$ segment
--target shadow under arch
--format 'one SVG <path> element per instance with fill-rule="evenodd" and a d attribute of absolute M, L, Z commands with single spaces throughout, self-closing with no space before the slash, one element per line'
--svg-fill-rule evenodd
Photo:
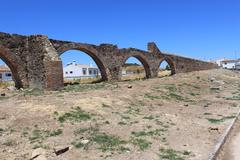
<path fill-rule="evenodd" d="M 172 59 L 168 57 L 163 57 L 165 58 L 162 58 L 159 64 L 159 69 L 160 67 L 162 63 L 162 62 L 166 61 L 167 62 L 169 66 L 171 71 L 171 75 L 177 74 L 176 73 L 175 65 Z"/>
<path fill-rule="evenodd" d="M 12 73 L 12 77 L 14 82 L 15 82 L 15 87 L 18 88 L 18 89 L 23 87 L 23 83 L 21 79 L 19 73 L 20 75 L 19 71 L 21 66 L 20 65 L 22 64 L 18 64 L 18 62 L 17 58 L 10 54 L 2 48 L 0 46 L 0 58 L 10 69 Z"/>
<path fill-rule="evenodd" d="M 133 57 L 134 58 L 135 58 L 140 61 L 144 68 L 146 76 L 145 78 L 150 78 L 151 77 L 151 73 L 149 65 L 143 57 L 139 55 L 133 55 L 126 57 L 123 61 L 122 67 L 124 64 L 125 64 L 128 59 Z"/>
<path fill-rule="evenodd" d="M 84 48 L 75 47 L 71 48 L 68 48 L 60 51 L 62 52 L 58 53 L 59 55 L 60 60 L 61 58 L 60 56 L 66 52 L 71 51 L 81 51 L 78 53 L 83 54 L 80 52 L 83 52 L 89 56 L 91 57 L 98 67 L 100 71 L 101 75 L 101 80 L 99 81 L 107 81 L 108 79 L 107 72 L 106 74 L 106 69 L 102 62 L 95 53 L 91 51 Z"/>

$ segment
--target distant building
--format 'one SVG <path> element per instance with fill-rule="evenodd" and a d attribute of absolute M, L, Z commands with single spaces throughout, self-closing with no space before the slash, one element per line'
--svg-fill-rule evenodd
<path fill-rule="evenodd" d="M 235 65 L 235 69 L 238 70 L 240 70 L 240 62 L 237 62 Z"/>
<path fill-rule="evenodd" d="M 100 77 L 100 73 L 98 68 L 91 65 L 85 65 L 77 64 L 74 60 L 73 62 L 66 65 L 63 69 L 64 80 L 65 79 L 70 80 L 86 78 L 95 78 Z"/>
<path fill-rule="evenodd" d="M 224 58 L 222 58 L 215 61 L 215 63 L 218 63 L 216 64 L 220 67 L 222 67 L 222 61 L 227 60 Z"/>
<path fill-rule="evenodd" d="M 133 74 L 138 74 L 145 73 L 145 71 L 144 67 L 137 64 L 125 64 L 122 69 L 122 76 L 127 76 Z"/>
<path fill-rule="evenodd" d="M 240 59 L 236 60 L 225 60 L 221 61 L 222 68 L 227 69 L 234 69 L 232 70 L 236 69 L 236 64 L 240 62 Z"/>
<path fill-rule="evenodd" d="M 12 78 L 12 74 L 10 68 L 5 65 L 0 65 L 0 82 L 12 81 L 13 79 Z"/>

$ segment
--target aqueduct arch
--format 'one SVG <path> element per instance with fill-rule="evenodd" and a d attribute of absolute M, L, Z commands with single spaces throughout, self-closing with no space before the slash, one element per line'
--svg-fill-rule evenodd
<path fill-rule="evenodd" d="M 77 43 L 75 44 L 71 43 L 61 44 L 65 42 L 61 41 L 52 41 L 53 46 L 55 46 L 55 47 L 60 59 L 60 57 L 61 55 L 68 51 L 73 50 L 79 51 L 83 52 L 92 58 L 97 65 L 101 73 L 102 80 L 104 81 L 108 80 L 108 78 L 104 64 L 101 59 L 101 56 L 98 55 L 98 51 L 94 48 L 91 46 L 83 44 Z"/>
<path fill-rule="evenodd" d="M 65 52 L 59 54 L 59 56 L 60 56 L 66 52 L 69 51 L 74 50 L 83 52 L 92 58 L 97 65 L 99 69 L 101 74 L 101 78 L 103 81 L 108 79 L 107 78 L 106 70 L 102 62 L 96 55 L 91 52 L 87 51 L 82 51 L 84 50 L 77 48 L 73 48 L 75 49 L 71 49 L 64 51 Z M 81 54 L 83 53 L 78 53 Z"/>
<path fill-rule="evenodd" d="M 66 51 L 71 50 L 78 50 L 86 53 L 96 62 L 101 72 L 103 80 L 121 80 L 121 69 L 126 60 L 131 57 L 137 58 L 143 65 L 145 69 L 147 78 L 157 77 L 158 68 L 162 60 L 166 60 L 172 68 L 172 74 L 179 73 L 218 68 L 216 64 L 199 60 L 184 57 L 165 53 L 162 53 L 153 42 L 148 44 L 148 51 L 143 51 L 135 48 L 119 49 L 116 45 L 108 44 L 104 44 L 96 45 L 49 39 L 47 36 L 39 35 L 24 36 L 20 35 L 3 33 L 0 32 L 0 57 L 10 68 L 12 70 L 15 81 L 17 87 L 28 87 L 52 90 L 61 88 L 63 85 L 63 73 L 62 62 L 59 56 Z"/>
<path fill-rule="evenodd" d="M 133 57 L 140 61 L 144 68 L 146 76 L 146 78 L 150 78 L 151 77 L 151 73 L 150 68 L 148 63 L 145 58 L 138 54 L 134 54 L 129 56 L 128 56 L 124 58 L 123 63 L 122 62 L 120 73 L 122 71 L 122 67 L 126 62 L 129 58 Z"/>
<path fill-rule="evenodd" d="M 163 61 L 166 61 L 170 67 L 171 71 L 171 75 L 176 74 L 176 69 L 175 68 L 174 61 L 169 57 L 167 56 L 165 57 L 160 60 L 159 67 L 160 67 Z"/>
<path fill-rule="evenodd" d="M 21 88 L 23 87 L 24 79 L 21 74 L 22 70 L 23 72 L 23 68 L 20 64 L 19 66 L 20 63 L 16 56 L 15 56 L 12 54 L 8 52 L 1 47 L 0 48 L 0 58 L 3 62 L 7 63 L 6 64 L 10 69 L 12 73 L 12 76 L 15 83 L 16 88 Z"/>

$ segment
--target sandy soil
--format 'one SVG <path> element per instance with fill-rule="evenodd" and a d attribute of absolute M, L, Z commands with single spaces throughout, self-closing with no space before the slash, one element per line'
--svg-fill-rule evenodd
<path fill-rule="evenodd" d="M 217 158 L 217 160 L 239 160 L 240 158 L 240 127 L 240 119 L 238 119 L 236 124 L 231 132 L 231 133 L 229 137 L 225 143 L 224 146 L 219 155 Z"/>
<path fill-rule="evenodd" d="M 81 85 L 69 86 L 60 91 L 42 93 L 41 91 L 35 90 L 13 91 L 0 90 L 1 93 L 6 93 L 6 96 L 0 98 L 0 160 L 21 160 L 30 159 L 32 156 L 39 155 L 35 160 L 42 156 L 50 160 L 73 160 L 82 159 L 97 160 L 101 159 L 122 160 L 145 160 L 172 159 L 180 160 L 184 159 L 189 160 L 202 160 L 207 159 L 210 152 L 213 148 L 221 134 L 226 128 L 239 110 L 240 86 L 240 74 L 229 71 L 219 69 L 215 70 L 195 72 L 184 74 L 180 74 L 169 77 L 144 80 L 110 83 L 102 83 L 87 85 Z M 57 156 L 56 152 L 69 146 L 69 150 L 62 154 Z"/>
<path fill-rule="evenodd" d="M 239 160 L 240 158 L 240 151 L 239 153 L 240 149 L 240 133 L 238 133 L 232 142 L 229 150 L 232 152 L 230 152 L 231 156 L 231 159 L 234 160 Z"/>

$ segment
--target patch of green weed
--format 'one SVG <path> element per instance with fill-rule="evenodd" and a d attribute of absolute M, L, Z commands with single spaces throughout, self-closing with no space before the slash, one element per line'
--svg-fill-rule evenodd
<path fill-rule="evenodd" d="M 143 119 L 152 120 L 154 119 L 153 115 L 149 115 L 151 116 L 147 116 L 143 117 Z"/>
<path fill-rule="evenodd" d="M 117 150 L 121 147 L 122 144 L 126 144 L 126 141 L 121 140 L 119 137 L 105 134 L 106 133 L 100 133 L 93 135 L 93 137 L 91 138 L 93 142 L 98 143 L 96 144 L 100 145 L 99 149 L 103 151 L 103 152 Z"/>
<path fill-rule="evenodd" d="M 235 118 L 237 116 L 225 116 L 227 117 L 223 117 L 219 119 L 209 118 L 207 118 L 208 121 L 212 123 L 220 123 L 226 121 L 226 120 Z"/>
<path fill-rule="evenodd" d="M 23 94 L 24 96 L 29 95 L 35 96 L 39 96 L 44 94 L 44 91 L 36 88 L 32 89 L 27 89 L 23 90 Z"/>
<path fill-rule="evenodd" d="M 151 95 L 150 93 L 146 93 L 144 96 L 144 98 L 147 98 L 152 100 L 156 99 L 160 99 L 162 97 Z"/>
<path fill-rule="evenodd" d="M 168 130 L 164 129 L 155 129 L 157 130 L 149 131 L 144 131 L 134 132 L 134 131 L 130 134 L 132 134 L 136 137 L 147 136 L 155 136 L 153 135 L 157 136 L 161 136 L 163 134 L 160 134 Z"/>
<path fill-rule="evenodd" d="M 104 103 L 102 103 L 102 107 L 105 108 L 110 108 L 112 107 Z"/>
<path fill-rule="evenodd" d="M 204 113 L 204 115 L 212 115 L 212 113 Z"/>
<path fill-rule="evenodd" d="M 144 139 L 133 139 L 132 143 L 136 146 L 138 146 L 141 151 L 143 151 L 149 148 L 150 148 L 152 143 Z"/>
<path fill-rule="evenodd" d="M 126 125 L 128 124 L 124 122 L 120 122 L 117 124 L 122 125 Z"/>
<path fill-rule="evenodd" d="M 184 160 L 184 159 L 181 154 L 182 154 L 181 152 L 173 150 L 174 149 L 162 149 L 164 148 L 160 149 L 160 152 L 159 157 L 164 160 Z"/>
<path fill-rule="evenodd" d="M 61 89 L 60 92 L 83 92 L 88 91 L 101 89 L 105 87 L 106 86 L 105 83 L 101 83 L 97 84 L 80 84 L 72 85 L 68 85 Z"/>
<path fill-rule="evenodd" d="M 64 123 L 66 121 L 75 122 L 79 122 L 89 120 L 91 119 L 91 114 L 88 113 L 83 110 L 79 107 L 75 107 L 77 108 L 73 108 L 70 112 L 65 113 L 62 115 L 58 117 L 58 121 L 61 123 Z"/>
<path fill-rule="evenodd" d="M 164 86 L 166 87 L 165 88 L 169 90 L 171 92 L 176 92 L 177 90 L 177 88 L 175 84 L 168 84 Z"/>
<path fill-rule="evenodd" d="M 62 134 L 62 129 L 53 130 L 53 131 L 46 130 L 34 129 L 31 134 L 31 135 L 25 131 L 24 135 L 26 135 L 24 136 L 30 135 L 29 139 L 30 141 L 30 143 L 42 143 L 46 138 L 50 137 L 54 137 Z"/>
<path fill-rule="evenodd" d="M 2 134 L 3 134 L 5 130 L 2 128 L 0 128 L 0 136 L 2 136 Z"/>
<path fill-rule="evenodd" d="M 12 140 L 7 140 L 3 143 L 2 144 L 2 145 L 10 147 L 10 146 L 14 146 L 15 144 L 16 143 Z"/>

